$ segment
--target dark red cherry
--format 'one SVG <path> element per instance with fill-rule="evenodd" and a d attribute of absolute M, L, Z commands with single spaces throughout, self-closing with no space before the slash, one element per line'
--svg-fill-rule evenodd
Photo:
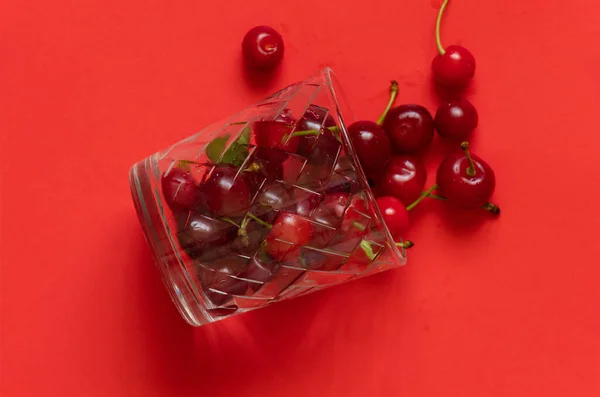
<path fill-rule="evenodd" d="M 331 227 L 337 227 L 343 218 L 346 207 L 348 204 L 349 196 L 347 193 L 339 192 L 337 193 L 333 193 L 326 196 L 319 207 L 312 216 L 315 221 Z"/>
<path fill-rule="evenodd" d="M 269 280 L 272 276 L 275 269 L 273 262 L 263 262 L 259 260 L 255 255 L 250 261 L 246 272 L 243 277 L 244 278 L 255 281 L 260 283 L 264 283 Z M 252 290 L 258 289 L 256 283 L 250 283 L 249 285 Z"/>
<path fill-rule="evenodd" d="M 214 270 L 204 266 L 198 266 L 197 273 L 201 285 L 205 294 L 212 303 L 217 306 L 220 306 L 226 303 L 229 299 L 231 295 L 244 295 L 248 289 L 248 281 L 243 280 L 225 272 Z"/>
<path fill-rule="evenodd" d="M 407 207 L 418 198 L 422 192 L 426 181 L 426 170 L 422 162 L 415 158 L 408 156 L 394 156 L 388 163 L 384 173 L 378 185 L 385 195 L 390 195 L 396 197 Z"/>
<path fill-rule="evenodd" d="M 163 195 L 168 206 L 173 210 L 180 210 L 185 209 L 192 210 L 197 208 L 200 202 L 199 188 L 192 176 L 190 171 L 178 167 L 174 167 L 162 174 L 161 181 L 161 187 Z"/>
<path fill-rule="evenodd" d="M 276 30 L 268 26 L 258 26 L 249 30 L 244 37 L 242 44 L 242 49 L 244 58 L 247 65 L 253 68 L 266 69 L 272 69 L 280 63 L 284 54 L 284 45 L 282 37 Z"/>
<path fill-rule="evenodd" d="M 478 113 L 474 106 L 466 99 L 459 99 L 443 103 L 438 109 L 435 116 L 435 128 L 439 135 L 446 139 L 456 141 L 464 141 L 469 137 L 478 124 Z"/>
<path fill-rule="evenodd" d="M 420 105 L 412 104 L 405 104 L 391 109 L 384 120 L 383 127 L 389 136 L 393 146 L 394 153 L 403 154 L 411 154 L 419 152 L 428 147 L 433 138 L 434 132 L 434 121 L 431 115 L 427 109 Z"/>
<path fill-rule="evenodd" d="M 409 230 L 409 214 L 403 203 L 398 199 L 392 196 L 385 196 L 377 199 L 376 202 L 379 208 L 383 218 L 394 240 L 401 238 L 404 233 Z"/>
<path fill-rule="evenodd" d="M 235 217 L 243 215 L 250 205 L 250 187 L 246 179 L 246 174 L 236 167 L 225 165 L 219 165 L 214 167 L 207 181 L 201 185 L 202 200 L 207 210 L 213 215 L 217 217 Z"/>
<path fill-rule="evenodd" d="M 359 121 L 352 124 L 348 129 L 348 134 L 362 166 L 368 171 L 376 170 L 384 168 L 387 162 L 391 156 L 390 143 L 388 136 L 382 127 L 371 121 Z"/>
<path fill-rule="evenodd" d="M 292 153 L 296 152 L 298 148 L 298 137 L 290 137 L 294 128 L 293 124 L 288 123 L 276 120 L 264 120 L 262 121 L 257 121 L 253 123 L 253 134 L 257 146 L 273 148 Z"/>
<path fill-rule="evenodd" d="M 285 212 L 281 212 L 274 223 L 272 228 L 266 240 L 267 244 L 267 252 L 270 256 L 279 261 L 283 259 L 289 251 L 297 249 L 300 246 L 306 244 L 310 241 L 313 230 L 313 226 L 310 221 L 297 215 Z"/>
<path fill-rule="evenodd" d="M 296 129 L 296 131 L 306 131 L 313 130 L 320 131 L 325 128 L 324 135 L 330 136 L 334 135 L 326 128 L 333 127 L 336 125 L 335 121 L 329 113 L 328 109 L 314 105 L 310 105 L 298 122 Z M 311 156 L 310 155 L 314 145 L 317 140 L 317 134 L 313 135 L 305 135 L 299 137 L 299 141 L 298 154 L 305 157 Z"/>
<path fill-rule="evenodd" d="M 259 206 L 261 210 L 272 210 L 281 211 L 286 209 L 294 203 L 295 199 L 294 190 L 291 185 L 275 182 L 265 187 L 256 198 L 255 203 Z"/>
<path fill-rule="evenodd" d="M 232 225 L 213 218 L 208 217 L 192 211 L 186 218 L 181 217 L 178 227 L 178 239 L 182 250 L 184 251 L 193 259 L 197 258 L 210 260 L 222 255 L 221 249 L 234 240 L 238 230 Z"/>
<path fill-rule="evenodd" d="M 474 56 L 464 47 L 456 45 L 451 45 L 446 48 L 443 55 L 439 54 L 433 59 L 432 66 L 433 76 L 436 82 L 442 85 L 454 88 L 466 86 L 474 76 L 476 65 Z"/>
<path fill-rule="evenodd" d="M 253 129 L 254 139 L 257 146 L 255 150 L 255 157 L 263 166 L 269 179 L 277 179 L 269 177 L 273 175 L 282 173 L 281 165 L 288 157 L 290 153 L 295 153 L 298 148 L 298 137 L 291 136 L 294 128 L 293 124 L 289 124 L 279 121 L 258 121 L 253 124 Z"/>
<path fill-rule="evenodd" d="M 439 194 L 447 199 L 447 201 L 463 208 L 472 209 L 481 207 L 487 205 L 495 189 L 495 174 L 491 167 L 484 161 L 476 155 L 470 154 L 468 145 L 466 142 L 462 144 L 463 152 L 450 155 L 444 159 L 438 168 L 436 179 Z"/>

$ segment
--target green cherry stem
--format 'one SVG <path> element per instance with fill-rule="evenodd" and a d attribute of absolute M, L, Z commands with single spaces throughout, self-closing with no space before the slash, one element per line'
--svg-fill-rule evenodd
<path fill-rule="evenodd" d="M 396 242 L 396 245 L 397 247 L 406 249 L 410 248 L 414 246 L 414 244 L 413 242 L 409 240 L 406 240 L 402 242 Z"/>
<path fill-rule="evenodd" d="M 499 215 L 501 211 L 499 207 L 491 202 L 487 202 L 482 206 L 482 210 L 483 209 L 490 212 L 495 215 Z M 446 198 L 438 195 L 432 194 L 430 193 L 428 196 L 433 199 L 440 200 L 444 201 L 447 200 Z"/>
<path fill-rule="evenodd" d="M 470 147 L 469 142 L 466 141 L 461 143 L 461 148 L 464 152 L 466 156 L 469 163 L 469 167 L 466 170 L 467 175 L 471 177 L 473 177 L 476 175 L 476 171 L 474 163 L 471 157 L 469 149 Z"/>
<path fill-rule="evenodd" d="M 318 135 L 320 130 L 316 129 L 310 129 L 312 130 L 297 131 L 292 134 L 292 138 L 293 137 L 309 136 Z M 330 131 L 334 133 L 339 133 L 341 129 L 337 126 L 333 126 L 326 128 Z"/>
<path fill-rule="evenodd" d="M 439 53 L 443 56 L 445 54 L 445 50 L 443 46 L 442 45 L 440 35 L 440 28 L 443 15 L 444 12 L 449 0 L 445 0 L 442 4 L 438 13 L 436 24 L 435 34 L 436 38 L 436 42 Z"/>
<path fill-rule="evenodd" d="M 412 203 L 408 206 L 406 207 L 407 211 L 409 211 L 416 207 L 424 198 L 429 197 L 433 191 L 437 189 L 437 185 L 433 185 L 432 187 L 425 191 L 421 193 L 421 195 Z"/>
<path fill-rule="evenodd" d="M 377 124 L 380 125 L 383 123 L 387 114 L 393 105 L 395 101 L 398 94 L 399 89 L 398 84 L 396 81 L 392 80 L 390 86 L 390 97 L 387 105 L 384 111 L 377 121 Z"/>
<path fill-rule="evenodd" d="M 273 226 L 270 224 L 257 217 L 253 214 L 249 212 L 247 213 L 247 217 L 255 221 L 261 225 L 268 228 L 268 229 L 272 229 Z"/>
<path fill-rule="evenodd" d="M 221 217 L 220 220 L 230 224 L 236 227 L 236 228 L 240 228 L 241 226 L 236 223 L 231 219 L 227 217 Z"/>

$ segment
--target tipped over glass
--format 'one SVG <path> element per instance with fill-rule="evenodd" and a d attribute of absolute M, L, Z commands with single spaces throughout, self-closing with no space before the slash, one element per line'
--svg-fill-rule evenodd
<path fill-rule="evenodd" d="M 130 171 L 130 185 L 137 213 L 145 235 L 174 302 L 185 319 L 195 327 L 269 305 L 278 301 L 310 293 L 330 286 L 403 265 L 405 261 L 405 250 L 393 240 L 381 217 L 368 183 L 347 135 L 347 119 L 351 114 L 330 68 L 325 69 L 303 81 L 289 86 L 236 114 L 133 165 Z"/>

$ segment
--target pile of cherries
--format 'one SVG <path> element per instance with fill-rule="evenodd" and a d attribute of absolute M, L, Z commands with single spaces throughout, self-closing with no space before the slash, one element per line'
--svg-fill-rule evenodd
<path fill-rule="evenodd" d="M 312 105 L 298 119 L 288 109 L 273 120 L 261 120 L 250 123 L 232 143 L 229 136 L 215 138 L 206 148 L 207 162 L 200 164 L 183 160 L 176 163 L 162 175 L 161 186 L 165 201 L 174 214 L 180 247 L 197 265 L 199 279 L 206 295 L 215 306 L 213 315 L 227 315 L 239 309 L 231 300 L 233 296 L 261 295 L 261 288 L 274 277 L 280 265 L 292 260 L 311 270 L 339 270 L 344 261 L 357 269 L 370 263 L 374 256 L 372 247 L 363 239 L 368 231 L 361 223 L 361 215 L 369 212 L 367 201 L 355 197 L 355 178 L 344 178 L 344 160 L 339 128 L 327 109 Z M 443 102 L 433 117 L 425 107 L 415 104 L 394 105 L 398 92 L 398 84 L 393 81 L 390 87 L 390 99 L 382 115 L 376 122 L 365 120 L 352 123 L 347 130 L 352 146 L 375 193 L 377 206 L 394 240 L 399 241 L 409 229 L 409 212 L 426 198 L 440 199 L 459 207 L 499 214 L 500 209 L 489 201 L 495 188 L 495 172 L 484 160 L 471 153 L 468 140 L 478 123 L 477 110 L 467 99 L 460 97 L 460 91 L 470 83 L 475 71 L 475 59 L 468 50 L 460 46 L 442 47 L 440 40 L 440 25 L 448 0 L 444 0 L 435 26 L 439 54 L 432 62 L 433 79 L 451 93 L 455 99 Z M 244 58 L 249 68 L 272 69 L 282 61 L 284 48 L 282 37 L 272 27 L 260 26 L 247 32 L 242 44 Z M 442 139 L 456 144 L 456 150 L 438 165 L 435 185 L 425 189 L 426 170 L 421 158 L 433 141 L 435 130 Z M 319 253 L 318 249 L 331 247 L 335 241 L 337 249 L 351 253 L 350 260 L 345 261 Z M 298 156 L 306 161 L 296 174 L 290 156 Z M 270 290 L 262 297 L 271 297 L 281 291 Z M 413 242 L 405 241 L 398 246 L 409 249 Z M 304 246 L 315 247 L 317 251 L 301 252 Z"/>
<path fill-rule="evenodd" d="M 252 296 L 270 298 L 280 293 L 275 282 L 265 291 L 265 282 L 280 278 L 277 272 L 283 264 L 310 270 L 362 270 L 374 259 L 373 247 L 363 241 L 369 232 L 368 217 L 372 210 L 356 181 L 356 170 L 344 153 L 337 125 L 327 109 L 311 104 L 300 118 L 294 118 L 288 109 L 274 119 L 254 121 L 245 127 L 232 142 L 229 136 L 217 137 L 208 144 L 205 151 L 206 158 L 193 161 L 179 160 L 163 173 L 161 180 L 162 194 L 175 219 L 179 246 L 192 261 L 205 294 L 215 306 L 226 306 L 230 311 L 238 308 L 239 298 L 232 304 L 233 296 Z M 282 281 L 279 287 L 284 290 L 293 280 Z"/>

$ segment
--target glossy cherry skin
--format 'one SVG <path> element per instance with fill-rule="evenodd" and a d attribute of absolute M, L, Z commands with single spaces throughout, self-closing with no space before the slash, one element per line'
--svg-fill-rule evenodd
<path fill-rule="evenodd" d="M 226 268 L 224 271 L 216 271 L 210 268 L 203 266 L 198 266 L 197 272 L 200 282 L 205 294 L 212 303 L 217 306 L 220 306 L 226 303 L 229 299 L 231 295 L 244 295 L 248 289 L 248 282 L 244 280 L 234 277 L 236 275 L 228 273 Z"/>
<path fill-rule="evenodd" d="M 433 138 L 434 132 L 434 121 L 429 111 L 421 105 L 413 104 L 405 104 L 391 109 L 384 120 L 383 127 L 389 136 L 393 146 L 394 153 L 399 154 L 413 154 L 421 151 L 428 147 Z"/>
<path fill-rule="evenodd" d="M 242 216 L 249 207 L 250 203 L 250 186 L 246 179 L 246 175 L 237 168 L 229 165 L 219 165 L 214 167 L 208 180 L 201 185 L 201 191 L 203 204 L 210 214 L 216 217 L 233 217 Z"/>
<path fill-rule="evenodd" d="M 327 109 L 314 105 L 310 105 L 298 122 L 296 129 L 296 131 L 319 130 L 328 128 L 336 125 L 334 120 Z M 299 137 L 299 141 L 298 154 L 305 157 L 310 156 L 314 145 L 317 140 L 317 135 L 308 135 Z M 333 134 L 326 129 L 324 135 L 333 137 Z M 316 159 L 318 156 L 312 156 Z M 337 150 L 336 148 L 331 151 Z"/>
<path fill-rule="evenodd" d="M 293 124 L 289 124 L 280 120 L 272 121 L 258 121 L 253 124 L 253 133 L 255 142 L 257 146 L 255 150 L 255 156 L 264 168 L 269 179 L 277 179 L 269 177 L 281 173 L 281 165 L 288 157 L 288 153 L 295 153 L 298 149 L 299 140 L 298 137 L 290 137 L 294 128 Z"/>
<path fill-rule="evenodd" d="M 434 59 L 432 63 L 432 68 L 434 80 L 439 84 L 449 87 L 456 88 L 466 86 L 474 76 L 476 65 L 474 56 L 464 47 L 456 45 L 446 47 L 444 55 L 438 54 Z"/>
<path fill-rule="evenodd" d="M 191 210 L 196 209 L 200 203 L 200 190 L 193 178 L 190 171 L 178 167 L 174 167 L 162 174 L 161 181 L 161 187 L 163 195 L 168 206 L 173 210 L 180 210 L 184 209 Z"/>
<path fill-rule="evenodd" d="M 282 60 L 284 53 L 284 43 L 281 35 L 275 30 L 268 26 L 256 26 L 248 31 L 244 37 L 242 43 L 242 50 L 245 62 L 249 66 L 253 68 L 264 69 L 271 69 L 277 66 Z"/>
<path fill-rule="evenodd" d="M 235 239 L 237 230 L 234 226 L 216 219 L 205 216 L 196 212 L 192 212 L 185 218 L 181 218 L 178 227 L 178 239 L 182 250 L 186 252 L 192 259 L 211 260 L 222 255 L 220 249 Z"/>
<path fill-rule="evenodd" d="M 372 171 L 384 168 L 387 162 L 391 156 L 390 143 L 388 136 L 382 127 L 371 121 L 359 121 L 352 124 L 348 129 L 348 134 L 362 166 L 368 171 Z"/>
<path fill-rule="evenodd" d="M 406 206 L 410 205 L 419 197 L 423 190 L 426 180 L 426 170 L 422 162 L 415 158 L 408 156 L 394 156 L 388 163 L 381 179 L 379 185 L 384 194 L 396 197 Z"/>
<path fill-rule="evenodd" d="M 459 99 L 443 103 L 437 110 L 434 121 L 436 130 L 441 137 L 453 141 L 466 141 L 478 124 L 478 113 L 474 106 L 466 99 Z"/>
<path fill-rule="evenodd" d="M 477 156 L 470 154 L 475 167 L 475 176 L 469 176 L 467 170 L 470 165 L 465 153 L 457 153 L 449 156 L 444 159 L 438 168 L 437 173 L 436 180 L 438 187 L 437 191 L 442 196 L 446 198 L 448 202 L 467 209 L 472 209 L 481 207 L 489 201 L 495 189 L 495 174 L 491 167 L 484 161 Z"/>
<path fill-rule="evenodd" d="M 274 259 L 279 261 L 283 260 L 286 255 L 289 251 L 294 250 L 300 246 L 306 244 L 310 241 L 313 231 L 313 225 L 309 220 L 287 212 L 281 212 L 277 218 L 266 240 L 267 244 L 267 253 Z"/>
<path fill-rule="evenodd" d="M 392 196 L 385 196 L 377 198 L 376 202 L 379 208 L 383 218 L 394 240 L 401 238 L 404 233 L 409 230 L 409 214 L 406 208 L 400 200 Z"/>

